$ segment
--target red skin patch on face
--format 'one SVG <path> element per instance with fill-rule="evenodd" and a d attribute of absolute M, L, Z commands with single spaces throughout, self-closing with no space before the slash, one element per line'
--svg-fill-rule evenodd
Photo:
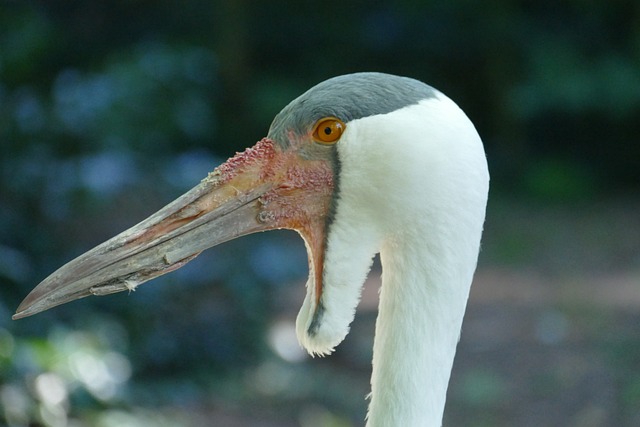
<path fill-rule="evenodd" d="M 300 227 L 291 227 L 292 220 L 297 226 L 325 216 L 330 202 L 334 186 L 333 173 L 329 164 L 324 161 L 312 161 L 296 158 L 284 159 L 280 161 L 288 166 L 284 171 L 280 170 L 282 177 L 276 181 L 277 185 L 259 198 L 264 211 L 270 211 L 269 219 L 280 226 L 298 229 Z"/>
<path fill-rule="evenodd" d="M 224 203 L 244 194 L 249 194 L 253 189 L 262 188 L 265 192 L 258 196 L 257 203 L 256 221 L 262 225 L 262 230 L 285 228 L 298 231 L 306 242 L 309 249 L 309 263 L 314 275 L 316 303 L 319 303 L 322 292 L 322 277 L 325 245 L 326 219 L 330 208 L 334 186 L 334 173 L 330 158 L 320 156 L 312 158 L 301 154 L 300 149 L 304 144 L 312 143 L 309 139 L 291 134 L 290 139 L 291 144 L 287 150 L 281 150 L 270 138 L 264 138 L 253 146 L 231 158 L 217 168 L 207 179 L 215 189 L 210 204 Z"/>
<path fill-rule="evenodd" d="M 322 165 L 314 168 L 304 168 L 297 166 L 290 167 L 287 171 L 287 181 L 291 183 L 293 188 L 304 188 L 308 190 L 316 190 L 323 188 L 333 190 L 333 172 L 326 163 Z"/>
<path fill-rule="evenodd" d="M 257 162 L 264 163 L 269 163 L 275 156 L 276 152 L 274 142 L 270 139 L 265 137 L 259 141 L 252 147 L 248 148 L 243 152 L 236 153 L 236 155 L 228 160 L 223 164 L 219 166 L 216 170 L 221 176 L 223 182 L 233 179 L 236 175 L 246 169 L 248 166 L 253 165 Z"/>
<path fill-rule="evenodd" d="M 293 229 L 299 232 L 306 242 L 309 249 L 309 264 L 314 276 L 315 290 L 315 303 L 319 304 L 322 293 L 322 281 L 326 235 L 326 218 L 329 211 L 334 187 L 334 180 L 333 173 L 330 163 L 325 160 L 305 160 L 298 158 L 292 158 L 293 162 L 285 162 L 288 166 L 283 178 L 276 187 L 259 198 L 261 206 L 259 217 L 260 221 L 274 228 L 286 228 Z"/>

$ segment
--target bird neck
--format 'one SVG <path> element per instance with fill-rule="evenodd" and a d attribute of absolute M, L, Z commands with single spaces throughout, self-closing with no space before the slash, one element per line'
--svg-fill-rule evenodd
<path fill-rule="evenodd" d="M 377 320 L 373 359 L 372 388 L 367 427 L 392 426 L 408 426 L 437 427 L 441 426 L 448 384 L 477 255 L 471 250 L 461 257 L 459 252 L 448 250 L 446 242 L 431 242 L 428 248 L 421 242 L 392 242 L 385 243 L 381 251 L 381 260 L 383 269 L 379 311 Z"/>

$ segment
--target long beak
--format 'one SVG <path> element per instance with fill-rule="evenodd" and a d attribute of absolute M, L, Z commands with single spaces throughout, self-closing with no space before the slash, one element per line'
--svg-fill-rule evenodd
<path fill-rule="evenodd" d="M 311 268 L 315 273 L 319 287 L 324 249 L 325 218 L 329 208 L 333 179 L 331 167 L 326 161 L 302 159 L 294 152 L 280 150 L 270 139 L 265 138 L 252 147 L 230 159 L 211 173 L 198 185 L 145 220 L 64 265 L 39 284 L 22 302 L 13 318 L 17 319 L 29 316 L 67 302 L 92 295 L 105 295 L 117 292 L 134 290 L 140 284 L 181 267 L 194 258 L 203 250 L 232 239 L 255 232 L 279 228 L 295 229 L 303 236 L 308 248 Z"/>

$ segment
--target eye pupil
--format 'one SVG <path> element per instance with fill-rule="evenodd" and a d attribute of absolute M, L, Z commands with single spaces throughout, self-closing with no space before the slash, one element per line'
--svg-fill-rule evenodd
<path fill-rule="evenodd" d="M 325 135 L 330 135 L 332 133 L 332 129 L 329 127 L 325 127 L 324 131 Z"/>

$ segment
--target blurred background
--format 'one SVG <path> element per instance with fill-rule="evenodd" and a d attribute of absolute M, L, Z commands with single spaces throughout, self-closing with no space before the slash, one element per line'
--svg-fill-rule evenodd
<path fill-rule="evenodd" d="M 26 293 L 59 266 L 142 219 L 193 186 L 219 163 L 263 137 L 274 115 L 295 96 L 328 77 L 358 71 L 382 71 L 421 79 L 449 95 L 469 114 L 484 140 L 493 179 L 484 241 L 449 390 L 444 426 L 640 426 L 640 41 L 640 3 L 636 1 L 365 1 L 339 2 L 215 0 L 0 1 L 0 425 L 22 426 L 261 426 L 344 427 L 364 425 L 380 267 L 374 267 L 350 335 L 331 357 L 312 360 L 298 348 L 293 330 L 308 271 L 304 244 L 295 233 L 282 231 L 250 236 L 210 250 L 182 269 L 144 285 L 134 293 L 81 300 L 18 322 L 9 318 Z"/>

